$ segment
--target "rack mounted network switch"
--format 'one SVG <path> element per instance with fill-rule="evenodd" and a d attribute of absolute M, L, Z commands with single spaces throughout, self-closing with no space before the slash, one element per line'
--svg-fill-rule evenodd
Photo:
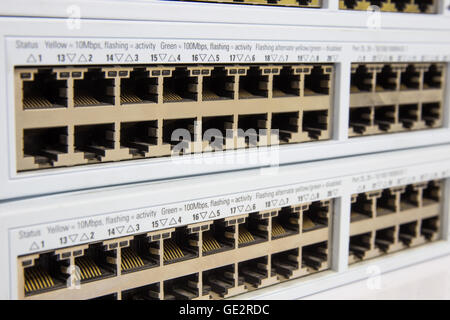
<path fill-rule="evenodd" d="M 16 112 L 17 167 L 18 171 L 93 163 L 175 155 L 196 152 L 214 151 L 330 139 L 331 127 L 333 88 L 333 66 L 325 64 L 286 64 L 282 65 L 200 65 L 182 66 L 168 65 L 162 66 L 68 67 L 16 68 Z"/>

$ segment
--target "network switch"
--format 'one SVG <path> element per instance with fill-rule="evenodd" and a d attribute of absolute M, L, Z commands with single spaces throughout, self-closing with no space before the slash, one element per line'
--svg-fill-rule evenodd
<path fill-rule="evenodd" d="M 193 178 L 188 186 L 186 180 L 111 188 L 2 203 L 3 234 L 7 235 L 2 251 L 9 247 L 10 263 L 3 261 L 5 279 L 11 279 L 10 297 L 25 299 L 89 299 L 98 298 L 131 299 L 219 299 L 231 297 L 258 297 L 281 282 L 287 287 L 295 286 L 300 293 L 297 283 L 310 283 L 335 277 L 343 277 L 372 263 L 379 265 L 389 257 L 411 263 L 410 259 L 398 259 L 400 253 L 414 257 L 417 253 L 423 259 L 436 248 L 441 248 L 436 252 L 448 252 L 448 194 L 447 179 L 450 171 L 447 145 L 414 150 L 400 151 L 384 154 L 384 162 L 379 161 L 378 155 L 336 159 L 307 164 L 285 166 L 268 175 L 258 170 Z M 59 204 L 65 202 L 65 215 L 61 221 Z M 216 186 L 204 193 L 205 183 Z M 46 217 L 35 214 L 45 210 Z M 179 195 L 174 203 L 174 191 Z M 343 283 L 336 280 L 329 284 Z"/>
<path fill-rule="evenodd" d="M 349 10 L 368 10 L 370 6 L 375 6 L 384 12 L 393 12 L 416 13 L 426 13 L 430 14 L 437 13 L 437 9 L 438 1 L 434 0 L 339 0 L 339 5 L 340 9 Z"/>

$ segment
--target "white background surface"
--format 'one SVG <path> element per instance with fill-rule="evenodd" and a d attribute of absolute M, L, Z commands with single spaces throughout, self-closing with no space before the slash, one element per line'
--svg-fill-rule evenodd
<path fill-rule="evenodd" d="M 409 267 L 401 269 L 381 275 L 377 278 L 371 278 L 340 287 L 324 292 L 306 297 L 306 300 L 338 299 L 351 300 L 360 299 L 364 300 L 369 299 L 387 299 L 391 300 L 398 299 L 450 299 L 450 255 L 442 258 L 435 259 Z"/>

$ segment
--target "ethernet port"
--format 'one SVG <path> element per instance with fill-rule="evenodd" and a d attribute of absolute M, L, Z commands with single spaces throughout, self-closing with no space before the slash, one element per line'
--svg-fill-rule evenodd
<path fill-rule="evenodd" d="M 268 256 L 258 258 L 238 263 L 238 274 L 240 278 L 242 277 L 245 283 L 249 284 L 251 286 L 256 288 L 261 285 L 263 280 L 268 278 L 268 272 L 267 268 L 268 262 Z"/>
<path fill-rule="evenodd" d="M 100 243 L 89 245 L 88 249 L 84 249 L 84 255 L 75 258 L 75 263 L 77 270 L 77 275 L 81 283 L 89 282 L 111 277 L 115 276 L 117 268 L 116 259 L 116 250 L 111 250 L 107 251 L 105 246 L 101 243 Z"/>
<path fill-rule="evenodd" d="M 435 181 L 429 181 L 425 189 L 423 189 L 423 206 L 425 206 L 435 204 L 440 202 L 441 196 L 441 187 L 439 182 Z"/>
<path fill-rule="evenodd" d="M 414 3 L 417 4 L 421 13 L 429 13 L 427 12 L 435 13 L 435 0 L 414 0 Z"/>
<path fill-rule="evenodd" d="M 370 232 L 365 234 L 355 235 L 350 237 L 349 250 L 350 254 L 353 255 L 359 259 L 364 259 L 366 252 L 370 250 L 371 248 L 371 240 L 372 236 Z"/>
<path fill-rule="evenodd" d="M 251 213 L 246 219 L 244 223 L 238 225 L 238 246 L 239 248 L 264 242 L 268 240 L 268 223 L 267 219 L 262 219 L 258 213 Z"/>
<path fill-rule="evenodd" d="M 440 123 L 441 119 L 441 106 L 439 102 L 435 103 L 423 103 L 422 106 L 422 119 L 428 127 L 434 127 Z"/>
<path fill-rule="evenodd" d="M 83 79 L 74 79 L 74 106 L 79 107 L 91 106 L 114 105 L 114 90 L 115 83 L 114 79 L 105 79 L 105 72 L 99 69 L 92 69 L 84 73 Z"/>
<path fill-rule="evenodd" d="M 278 130 L 279 139 L 280 143 L 288 143 L 292 141 L 294 135 L 298 134 L 299 130 L 299 125 L 298 127 L 299 119 L 299 112 L 288 112 L 284 113 L 272 113 L 271 131 L 271 135 L 275 134 L 275 130 Z"/>
<path fill-rule="evenodd" d="M 122 274 L 130 273 L 158 266 L 159 264 L 159 256 L 152 254 L 152 247 L 155 247 L 156 243 L 151 243 L 148 237 L 144 235 L 140 235 L 131 240 L 129 246 L 121 248 L 121 270 Z"/>
<path fill-rule="evenodd" d="M 379 129 L 383 131 L 388 131 L 390 130 L 392 125 L 395 124 L 396 120 L 396 110 L 395 106 L 382 106 L 380 107 L 375 107 L 375 112 L 374 121 L 376 125 L 378 125 Z"/>
<path fill-rule="evenodd" d="M 346 8 L 351 10 L 355 9 L 355 8 L 357 5 L 358 0 L 344 0 L 344 4 Z"/>
<path fill-rule="evenodd" d="M 307 232 L 328 227 L 328 219 L 329 219 L 328 215 L 329 209 L 328 205 L 324 205 L 321 201 L 317 201 L 310 204 L 307 210 L 303 211 L 303 215 L 302 222 L 303 220 L 302 231 Z"/>
<path fill-rule="evenodd" d="M 87 300 L 94 300 L 92 301 L 101 300 L 117 300 L 117 295 L 115 292 L 114 294 L 110 294 L 94 298 L 90 299 Z"/>
<path fill-rule="evenodd" d="M 418 71 L 414 65 L 408 65 L 406 69 L 406 70 L 401 73 L 401 89 L 404 90 L 410 90 L 408 89 L 416 90 L 420 88 L 420 71 Z"/>
<path fill-rule="evenodd" d="M 386 229 L 378 230 L 376 231 L 375 240 L 375 246 L 383 252 L 387 252 L 391 246 L 392 245 L 394 244 L 395 240 L 395 236 L 396 230 L 395 232 L 395 227 L 391 227 Z"/>
<path fill-rule="evenodd" d="M 303 111 L 302 131 L 308 133 L 309 138 L 316 140 L 320 139 L 322 132 L 328 130 L 328 110 L 322 110 L 318 111 Z"/>
<path fill-rule="evenodd" d="M 261 70 L 257 67 L 252 67 L 247 70 L 247 76 L 239 76 L 239 99 L 262 98 L 268 98 L 268 76 L 262 75 Z"/>
<path fill-rule="evenodd" d="M 376 216 L 382 216 L 388 214 L 392 214 L 396 212 L 396 193 L 390 191 L 392 190 L 389 189 L 383 189 L 382 193 L 380 198 L 376 199 Z"/>
<path fill-rule="evenodd" d="M 172 234 L 172 238 L 164 239 L 163 248 L 164 255 L 163 257 L 164 265 L 175 263 L 195 258 L 199 256 L 198 247 L 198 234 L 189 234 L 186 226 L 181 228 L 177 228 Z"/>
<path fill-rule="evenodd" d="M 234 77 L 227 76 L 227 71 L 222 67 L 217 67 L 211 71 L 211 75 L 207 77 L 203 77 L 203 81 L 202 86 L 203 86 L 202 99 L 204 101 L 210 101 L 228 99 L 234 99 Z"/>
<path fill-rule="evenodd" d="M 53 128 L 25 129 L 23 139 L 24 147 L 23 151 L 25 157 L 30 156 L 34 157 L 35 164 L 44 165 L 53 165 L 58 159 L 58 155 L 65 154 L 68 152 L 68 144 L 67 139 L 68 135 L 68 131 L 67 127 L 55 127 Z"/>
<path fill-rule="evenodd" d="M 312 69 L 310 74 L 306 74 L 305 77 L 304 92 L 305 96 L 318 95 L 328 95 L 330 92 L 330 74 L 326 74 L 321 66 L 314 66 Z"/>
<path fill-rule="evenodd" d="M 425 237 L 428 241 L 434 240 L 435 237 L 438 236 L 439 230 L 439 217 L 433 217 L 422 220 L 421 227 L 421 232 L 420 230 L 421 235 Z"/>
<path fill-rule="evenodd" d="M 354 73 L 351 74 L 351 91 L 354 92 L 360 92 L 358 91 L 368 92 L 372 91 L 373 87 L 372 80 L 373 80 L 373 76 L 371 72 L 370 73 L 366 65 L 359 65 L 356 69 Z"/>
<path fill-rule="evenodd" d="M 203 294 L 206 295 L 212 293 L 220 297 L 224 298 L 228 294 L 228 290 L 235 287 L 235 269 L 234 265 L 228 265 L 226 266 L 209 270 L 203 272 Z M 243 281 L 238 284 L 243 285 Z"/>
<path fill-rule="evenodd" d="M 286 278 L 292 277 L 295 271 L 299 269 L 299 249 L 297 248 L 295 249 L 286 251 L 278 253 L 272 255 L 272 267 L 276 273 Z"/>
<path fill-rule="evenodd" d="M 75 138 L 74 137 L 75 152 L 83 152 L 85 159 L 92 160 L 101 161 L 102 157 L 105 157 L 107 150 L 111 150 L 115 148 L 114 141 L 114 135 L 115 129 L 114 124 L 100 124 L 96 125 L 85 125 L 75 126 L 74 132 Z"/>
<path fill-rule="evenodd" d="M 293 211 L 291 207 L 285 207 L 279 211 L 277 216 L 272 216 L 272 239 L 278 239 L 297 234 L 299 233 L 299 214 Z"/>
<path fill-rule="evenodd" d="M 404 245 L 409 246 L 418 235 L 417 232 L 417 225 L 418 223 L 419 222 L 415 221 L 413 222 L 400 225 L 399 234 L 399 239 Z"/>
<path fill-rule="evenodd" d="M 24 273 L 24 290 L 26 296 L 42 293 L 62 288 L 67 286 L 67 280 L 69 275 L 65 273 L 70 263 L 69 259 L 59 259 L 59 256 L 54 254 L 54 252 L 51 252 L 42 254 L 34 261 L 34 265 L 27 267 L 26 265 L 32 264 L 31 260 L 27 261 L 23 261 Z"/>
<path fill-rule="evenodd" d="M 367 197 L 366 193 L 361 193 L 356 196 L 352 202 L 351 207 L 351 222 L 354 222 L 366 219 L 373 218 L 374 213 L 372 207 L 372 203 L 373 203 L 372 199 Z"/>
<path fill-rule="evenodd" d="M 411 129 L 414 125 L 419 119 L 419 105 L 417 104 L 410 104 L 406 105 L 400 105 L 399 108 L 399 122 L 402 123 L 403 127 L 406 129 Z"/>
<path fill-rule="evenodd" d="M 367 129 L 367 127 L 371 126 L 372 118 L 371 120 L 372 114 L 372 110 L 374 110 L 370 107 L 359 107 L 357 108 L 350 108 L 349 123 L 349 127 L 354 129 L 353 130 L 353 131 L 359 134 L 364 134 L 364 133 Z"/>
<path fill-rule="evenodd" d="M 316 271 L 320 271 L 327 265 L 328 261 L 328 246 L 327 242 L 318 243 L 302 247 L 302 264 Z"/>
<path fill-rule="evenodd" d="M 394 72 L 391 66 L 390 65 L 386 65 L 382 68 L 381 72 L 377 73 L 376 80 L 376 90 L 379 91 L 387 91 L 385 90 L 391 91 L 396 90 L 397 84 L 397 72 Z"/>
<path fill-rule="evenodd" d="M 136 288 L 127 290 L 122 292 L 122 299 L 120 300 L 141 300 L 145 301 L 150 300 L 160 300 L 160 283 L 155 283 L 151 284 Z"/>
<path fill-rule="evenodd" d="M 405 190 L 405 192 L 401 194 L 401 201 L 400 203 L 401 211 L 412 209 L 419 207 L 419 191 L 412 185 L 408 185 Z"/>
<path fill-rule="evenodd" d="M 226 143 L 226 137 L 233 138 L 233 132 L 231 131 L 233 128 L 233 116 L 218 116 L 216 117 L 206 117 L 202 118 L 202 133 L 203 141 L 207 142 L 213 151 L 220 151 L 225 149 Z"/>
<path fill-rule="evenodd" d="M 203 231 L 203 235 L 202 252 L 203 256 L 209 255 L 230 250 L 234 248 L 234 234 L 235 226 L 226 226 L 223 220 L 217 220 L 212 224 L 210 225 L 209 230 Z"/>
<path fill-rule="evenodd" d="M 257 146 L 260 141 L 261 136 L 267 136 L 267 114 L 256 114 L 252 115 L 239 115 L 238 120 L 238 136 L 244 138 L 247 146 L 252 147 Z"/>
<path fill-rule="evenodd" d="M 424 89 L 437 89 L 442 88 L 442 72 L 439 67 L 435 64 L 433 64 L 429 67 L 428 71 L 425 72 L 424 77 Z"/>
<path fill-rule="evenodd" d="M 158 94 L 157 90 L 158 82 L 158 78 L 149 78 L 149 71 L 142 69 L 138 69 L 131 72 L 129 78 L 120 78 L 120 105 L 131 104 L 154 103 L 158 103 Z"/>
<path fill-rule="evenodd" d="M 186 68 L 181 67 L 176 69 L 172 72 L 172 76 L 164 78 L 163 85 L 163 99 L 164 103 L 174 102 L 197 101 L 197 87 L 198 77 L 190 77 L 189 72 Z"/>
<path fill-rule="evenodd" d="M 164 281 L 164 300 L 192 300 L 199 297 L 199 291 L 198 284 L 199 280 L 198 278 L 198 274 L 193 274 L 173 279 Z"/>
<path fill-rule="evenodd" d="M 121 147 L 129 148 L 130 154 L 136 157 L 143 157 L 149 152 L 151 147 L 157 145 L 157 120 L 153 121 L 131 122 L 121 123 L 120 128 L 120 143 Z"/>
<path fill-rule="evenodd" d="M 300 96 L 300 75 L 293 74 L 293 69 L 289 66 L 284 66 L 280 71 L 280 75 L 274 75 L 273 80 L 273 89 L 272 94 L 274 98 L 279 97 L 283 97 Z"/>
<path fill-rule="evenodd" d="M 186 152 L 188 150 L 190 143 L 194 141 L 195 137 L 194 130 L 195 119 L 173 119 L 169 120 L 163 120 L 163 142 L 172 145 L 172 149 L 173 151 L 181 154 Z"/>
<path fill-rule="evenodd" d="M 33 81 L 23 81 L 23 109 L 34 109 L 57 108 L 63 108 L 67 107 L 67 80 L 57 80 L 56 73 L 53 73 L 51 70 L 43 69 L 34 75 Z M 23 75 L 31 76 L 30 72 Z"/>

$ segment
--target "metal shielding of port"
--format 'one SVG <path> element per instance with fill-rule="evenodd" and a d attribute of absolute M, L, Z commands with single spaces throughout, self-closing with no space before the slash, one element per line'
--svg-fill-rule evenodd
<path fill-rule="evenodd" d="M 120 299 L 125 300 L 222 299 L 328 269 L 330 264 L 329 250 L 334 201 L 330 199 L 236 216 L 179 227 L 125 237 L 25 256 L 18 258 L 19 278 L 19 299 Z"/>
<path fill-rule="evenodd" d="M 442 193 L 443 181 L 431 181 L 419 183 L 352 195 L 350 234 L 350 247 L 349 264 L 395 252 L 438 240 L 440 236 L 440 219 L 443 206 Z"/>
<path fill-rule="evenodd" d="M 190 65 L 87 67 L 44 67 L 15 69 L 16 99 L 15 103 L 17 172 L 21 171 L 158 157 L 245 148 L 326 140 L 331 138 L 333 78 L 334 66 L 329 64 L 275 64 L 269 65 Z"/>
<path fill-rule="evenodd" d="M 199 2 L 214 3 L 235 4 L 258 5 L 281 6 L 295 7 L 316 8 L 322 8 L 322 0 L 179 0 L 182 1 L 188 1 Z"/>
<path fill-rule="evenodd" d="M 339 0 L 339 8 L 343 10 L 359 10 L 366 11 L 371 9 L 374 10 L 378 10 L 384 12 L 418 13 L 421 14 L 436 14 L 437 10 L 438 0 Z"/>
<path fill-rule="evenodd" d="M 445 77 L 446 69 L 445 64 L 439 63 L 372 63 L 368 64 L 352 64 L 349 124 L 349 136 L 353 137 L 439 128 L 443 126 L 444 110 Z"/>

